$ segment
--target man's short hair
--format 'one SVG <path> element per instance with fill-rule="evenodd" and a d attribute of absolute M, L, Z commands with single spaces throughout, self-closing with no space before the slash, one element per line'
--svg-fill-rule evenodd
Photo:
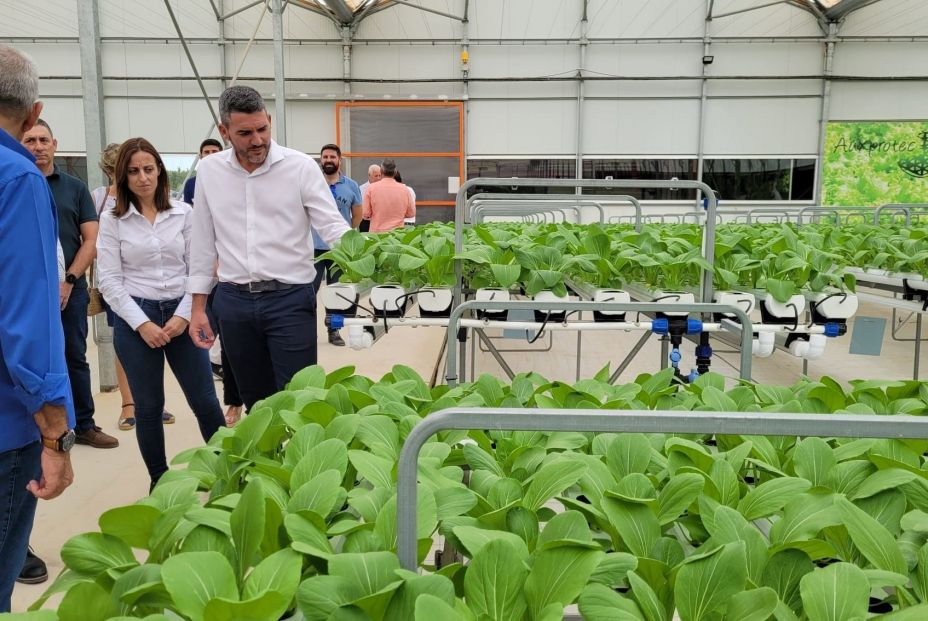
<path fill-rule="evenodd" d="M 397 169 L 395 161 L 391 159 L 387 159 L 382 162 L 381 166 L 384 177 L 394 177 Z"/>
<path fill-rule="evenodd" d="M 246 86 L 238 86 L 232 86 L 224 90 L 219 99 L 219 107 L 220 121 L 227 126 L 230 122 L 230 117 L 233 112 L 249 114 L 266 110 L 264 101 L 260 94 L 253 88 Z"/>
<path fill-rule="evenodd" d="M 323 146 L 320 150 L 320 156 L 325 150 L 330 150 L 335 151 L 339 158 L 341 157 L 341 151 L 339 146 L 332 143 L 330 143 Z"/>
<path fill-rule="evenodd" d="M 213 138 L 206 138 L 200 145 L 198 153 L 202 153 L 203 149 L 208 146 L 213 146 L 217 147 L 220 151 L 224 149 L 224 147 L 221 142 Z"/>
<path fill-rule="evenodd" d="M 0 44 L 0 113 L 12 119 L 24 118 L 38 98 L 38 71 L 35 64 L 29 56 L 6 44 Z"/>
<path fill-rule="evenodd" d="M 52 130 L 49 125 L 44 119 L 40 118 L 36 121 L 35 125 L 44 127 L 48 130 L 49 134 L 54 139 L 54 135 Z"/>
<path fill-rule="evenodd" d="M 368 169 L 368 175 L 372 174 L 376 171 L 377 172 L 382 172 L 381 169 L 380 165 L 376 164 L 371 164 Z"/>

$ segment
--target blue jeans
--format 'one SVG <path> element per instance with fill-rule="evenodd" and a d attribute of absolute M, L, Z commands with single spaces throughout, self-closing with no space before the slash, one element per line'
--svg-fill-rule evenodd
<path fill-rule="evenodd" d="M 92 392 L 90 367 L 86 359 L 88 328 L 87 308 L 89 303 L 88 289 L 81 287 L 74 287 L 65 308 L 61 313 L 65 345 L 65 353 L 74 404 L 76 419 L 76 429 L 78 433 L 89 431 L 94 427 L 94 413 L 95 409 Z"/>
<path fill-rule="evenodd" d="M 212 308 L 220 324 L 223 348 L 226 352 L 238 385 L 241 398 L 249 411 L 256 402 L 283 389 L 295 373 L 317 362 L 316 305 L 314 290 L 311 284 L 298 285 L 286 290 L 262 293 L 244 292 L 227 283 L 219 283 Z"/>
<path fill-rule="evenodd" d="M 0 453 L 0 613 L 9 612 L 11 608 L 11 595 L 16 579 L 21 572 L 26 553 L 36 507 L 36 499 L 25 487 L 30 480 L 39 480 L 41 475 L 40 457 L 42 448 L 41 442 L 34 442 L 24 447 Z"/>
<path fill-rule="evenodd" d="M 150 348 L 139 333 L 135 331 L 121 318 L 117 316 L 114 327 L 114 347 L 125 371 L 135 404 L 136 432 L 139 448 L 153 484 L 168 470 L 166 457 L 162 414 L 164 410 L 164 363 L 166 359 L 183 392 L 188 404 L 196 417 L 202 437 L 206 442 L 225 422 L 215 391 L 207 351 L 196 347 L 186 333 L 176 337 L 162 348 Z M 133 298 L 150 320 L 161 328 L 173 316 L 180 300 L 155 301 Z"/>

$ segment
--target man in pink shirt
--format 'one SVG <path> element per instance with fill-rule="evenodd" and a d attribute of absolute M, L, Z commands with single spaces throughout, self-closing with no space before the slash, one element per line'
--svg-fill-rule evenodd
<path fill-rule="evenodd" d="M 406 186 L 394 179 L 396 172 L 395 160 L 389 159 L 383 162 L 381 166 L 383 177 L 381 181 L 370 185 L 363 199 L 363 211 L 362 218 L 370 220 L 370 233 L 385 232 L 404 226 L 404 218 L 415 217 L 415 205 Z"/>

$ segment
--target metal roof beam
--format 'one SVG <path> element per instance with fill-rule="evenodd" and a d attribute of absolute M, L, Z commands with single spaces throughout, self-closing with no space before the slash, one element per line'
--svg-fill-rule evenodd
<path fill-rule="evenodd" d="M 838 21 L 853 11 L 875 3 L 879 0 L 842 0 L 824 12 L 826 17 L 829 21 Z"/>
<path fill-rule="evenodd" d="M 326 0 L 325 3 L 335 14 L 341 24 L 348 25 L 354 22 L 355 14 L 349 5 L 343 0 Z"/>

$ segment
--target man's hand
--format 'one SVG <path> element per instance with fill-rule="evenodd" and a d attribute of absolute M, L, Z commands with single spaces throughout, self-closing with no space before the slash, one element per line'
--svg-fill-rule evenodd
<path fill-rule="evenodd" d="M 194 308 L 191 314 L 191 318 L 188 331 L 192 340 L 197 347 L 204 349 L 210 349 L 215 341 L 215 337 L 212 331 L 207 317 L 205 311 Z"/>
<path fill-rule="evenodd" d="M 188 321 L 182 317 L 174 315 L 165 323 L 164 330 L 171 340 L 183 334 L 187 331 Z"/>
<path fill-rule="evenodd" d="M 33 480 L 28 483 L 27 487 L 28 491 L 38 498 L 45 500 L 50 500 L 58 496 L 73 483 L 74 476 L 69 453 L 56 451 L 44 447 L 41 454 L 41 466 L 42 474 L 39 481 Z"/>
<path fill-rule="evenodd" d="M 169 343 L 171 339 L 164 329 L 158 326 L 153 321 L 147 321 L 139 326 L 137 330 L 140 335 L 149 347 L 154 348 L 158 348 L 163 347 Z"/>
<path fill-rule="evenodd" d="M 60 310 L 64 310 L 66 307 L 72 291 L 73 289 L 73 285 L 66 282 L 61 282 L 59 289 L 59 296 Z"/>

